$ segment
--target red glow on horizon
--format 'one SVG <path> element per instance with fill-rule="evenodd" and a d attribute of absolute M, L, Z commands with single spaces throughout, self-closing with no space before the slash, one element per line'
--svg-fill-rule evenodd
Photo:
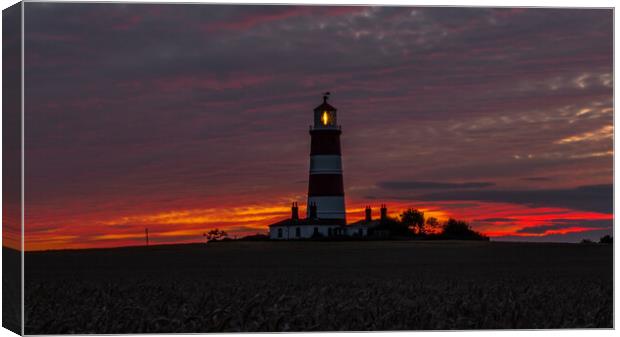
<path fill-rule="evenodd" d="M 203 242 L 203 233 L 215 227 L 227 231 L 230 237 L 239 237 L 260 233 L 267 234 L 268 224 L 290 217 L 290 205 L 267 205 L 253 204 L 243 206 L 224 205 L 206 209 L 198 208 L 148 212 L 117 216 L 110 215 L 104 219 L 96 217 L 87 217 L 66 221 L 63 225 L 52 228 L 48 225 L 54 221 L 37 223 L 31 222 L 27 227 L 25 245 L 26 250 L 70 249 L 143 245 L 145 242 L 144 229 L 149 227 L 149 237 L 151 244 L 162 244 Z M 457 202 L 439 202 L 433 203 L 394 201 L 387 201 L 389 216 L 396 217 L 408 208 L 416 208 L 422 210 L 427 218 L 432 216 L 443 222 L 450 218 L 460 219 L 469 222 L 473 228 L 491 237 L 504 236 L 540 237 L 546 235 L 571 233 L 602 229 L 576 225 L 561 229 L 550 229 L 541 233 L 519 233 L 524 228 L 550 224 L 553 219 L 582 220 L 612 220 L 614 215 L 592 212 L 584 212 L 567 209 L 542 207 L 534 208 L 513 204 L 489 203 L 477 202 L 474 207 L 462 208 Z M 366 202 L 347 201 L 347 219 L 349 223 L 364 219 L 364 207 L 370 204 L 373 209 L 373 219 L 379 218 L 379 206 Z M 511 220 L 483 222 L 479 219 L 503 219 Z M 15 244 L 5 241 L 4 245 L 11 247 Z M 300 210 L 301 216 L 305 215 L 303 204 Z"/>

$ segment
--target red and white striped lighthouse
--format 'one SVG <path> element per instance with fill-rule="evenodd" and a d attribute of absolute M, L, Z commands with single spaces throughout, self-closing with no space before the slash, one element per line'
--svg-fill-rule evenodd
<path fill-rule="evenodd" d="M 333 220 L 333 224 L 346 225 L 344 193 L 340 141 L 341 129 L 337 122 L 337 109 L 328 104 L 329 92 L 323 95 L 323 103 L 314 109 L 314 125 L 310 127 L 311 143 L 310 164 L 308 196 L 308 217 L 323 220 Z"/>

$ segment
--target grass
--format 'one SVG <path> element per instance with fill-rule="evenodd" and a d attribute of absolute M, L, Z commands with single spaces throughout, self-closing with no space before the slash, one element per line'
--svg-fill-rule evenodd
<path fill-rule="evenodd" d="M 31 253 L 26 254 L 26 334 L 260 331 L 330 331 L 470 329 L 607 328 L 613 325 L 612 245 L 596 245 L 475 242 L 385 242 L 231 242 L 214 244 Z"/>

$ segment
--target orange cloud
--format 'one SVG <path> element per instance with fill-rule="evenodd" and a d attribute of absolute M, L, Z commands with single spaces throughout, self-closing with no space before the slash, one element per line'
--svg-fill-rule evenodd
<path fill-rule="evenodd" d="M 157 210 L 134 214 L 115 216 L 112 212 L 102 219 L 100 213 L 79 218 L 65 219 L 61 226 L 52 219 L 42 222 L 43 216 L 36 217 L 38 223 L 29 223 L 25 245 L 26 250 L 33 250 L 140 245 L 144 244 L 145 236 L 144 229 L 149 228 L 149 240 L 154 244 L 169 243 L 202 242 L 204 233 L 213 228 L 219 228 L 226 231 L 232 236 L 241 236 L 258 233 L 266 233 L 268 229 L 267 225 L 290 216 L 290 207 L 286 205 L 256 204 L 250 204 L 239 206 L 221 206 L 203 209 L 199 208 L 172 210 Z M 549 224 L 558 219 L 571 220 L 599 220 L 612 219 L 614 215 L 591 212 L 582 212 L 558 208 L 533 208 L 515 204 L 478 202 L 465 204 L 454 202 L 409 202 L 396 200 L 386 201 L 389 216 L 396 217 L 408 208 L 416 208 L 424 212 L 427 217 L 434 217 L 443 222 L 451 217 L 469 221 L 475 229 L 489 236 L 540 236 L 594 230 L 599 228 L 575 226 L 566 228 L 549 230 L 544 233 L 518 233 L 524 228 Z M 353 222 L 363 219 L 365 206 L 370 205 L 373 210 L 373 218 L 379 218 L 379 205 L 365 201 L 347 200 L 347 221 Z M 488 218 L 494 221 L 480 221 Z"/>

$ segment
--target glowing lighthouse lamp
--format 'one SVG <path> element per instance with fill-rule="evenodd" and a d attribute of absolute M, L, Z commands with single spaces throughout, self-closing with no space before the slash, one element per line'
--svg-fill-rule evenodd
<path fill-rule="evenodd" d="M 328 125 L 329 121 L 329 113 L 326 111 L 324 111 L 322 116 L 321 119 L 323 125 L 326 126 Z"/>

